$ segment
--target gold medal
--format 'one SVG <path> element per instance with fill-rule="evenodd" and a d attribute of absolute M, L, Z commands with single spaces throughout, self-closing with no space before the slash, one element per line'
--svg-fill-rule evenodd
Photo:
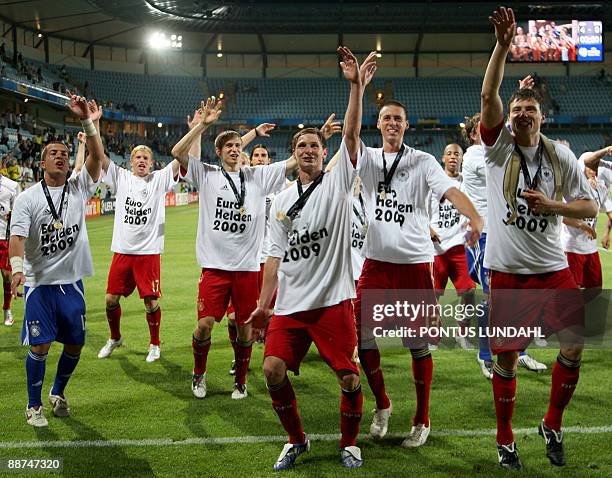
<path fill-rule="evenodd" d="M 283 221 L 287 218 L 286 213 L 282 211 L 278 211 L 276 216 L 278 220 L 282 222 Z"/>
<path fill-rule="evenodd" d="M 64 226 L 62 221 L 60 219 L 53 221 L 53 225 L 54 229 L 59 231 L 59 230 L 63 229 Z"/>
<path fill-rule="evenodd" d="M 246 209 L 243 205 L 241 208 L 240 206 L 239 212 L 241 216 L 244 216 L 246 213 Z"/>
<path fill-rule="evenodd" d="M 385 191 L 381 191 L 380 190 L 379 197 L 381 200 L 385 200 L 386 198 L 386 193 Z"/>

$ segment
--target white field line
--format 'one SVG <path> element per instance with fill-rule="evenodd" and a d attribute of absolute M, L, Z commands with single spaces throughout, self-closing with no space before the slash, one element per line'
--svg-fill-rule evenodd
<path fill-rule="evenodd" d="M 134 446 L 139 447 L 184 446 L 201 445 L 247 444 L 258 443 L 283 443 L 287 440 L 287 436 L 274 436 L 248 436 L 192 438 L 176 441 L 170 438 L 146 439 L 129 439 L 54 441 L 43 440 L 39 441 L 24 441 L 18 442 L 0 441 L 0 449 L 52 448 L 90 448 Z M 467 430 L 459 429 L 449 429 L 447 430 L 434 430 L 430 433 L 433 437 L 440 436 L 472 437 L 487 436 L 495 436 L 496 429 Z M 612 426 L 598 426 L 594 427 L 568 427 L 564 429 L 564 433 L 575 434 L 589 434 L 612 433 Z M 340 434 L 309 434 L 308 437 L 313 441 L 336 441 L 340 439 Z M 527 428 L 515 429 L 514 433 L 518 435 L 537 435 L 537 428 Z M 407 433 L 391 433 L 386 436 L 393 438 L 402 438 L 406 436 Z M 368 436 L 362 435 L 361 439 L 369 440 Z"/>

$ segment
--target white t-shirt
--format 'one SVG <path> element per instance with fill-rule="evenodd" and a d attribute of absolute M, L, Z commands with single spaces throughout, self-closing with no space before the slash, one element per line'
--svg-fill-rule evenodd
<path fill-rule="evenodd" d="M 286 161 L 266 166 L 243 167 L 246 194 L 244 206 L 245 214 L 241 215 L 236 197 L 230 185 L 218 166 L 200 162 L 197 158 L 190 156 L 188 169 L 185 179 L 199 189 L 199 216 L 196 249 L 197 259 L 200 267 L 218 269 L 226 271 L 259 271 L 265 226 L 265 218 L 266 196 L 284 187 L 286 174 Z M 228 173 L 232 179 L 239 194 L 241 190 L 240 173 Z"/>
<path fill-rule="evenodd" d="M 353 273 L 353 278 L 356 282 L 359 278 L 365 261 L 365 251 L 364 246 L 368 225 L 368 220 L 367 213 L 364 209 L 365 204 L 362 197 L 352 195 L 351 236 L 351 253 Z"/>
<path fill-rule="evenodd" d="M 463 157 L 462 168 L 462 173 L 463 179 L 462 186 L 462 190 L 468 197 L 475 207 L 477 211 L 482 218 L 484 223 L 483 233 L 486 233 L 487 201 L 486 174 L 486 166 L 484 156 L 484 149 L 482 145 L 473 145 L 467 148 Z"/>
<path fill-rule="evenodd" d="M 447 200 L 441 201 L 431 194 L 431 227 L 438 235 L 440 239 L 440 243 L 434 242 L 435 256 L 441 255 L 453 247 L 460 245 L 465 244 L 466 224 L 466 218 L 462 216 L 452 203 Z M 461 176 L 456 177 L 449 177 L 458 189 L 461 189 Z"/>
<path fill-rule="evenodd" d="M 518 215 L 513 225 L 507 225 L 503 222 L 510 216 L 510 210 L 504 198 L 503 189 L 504 175 L 515 146 L 514 136 L 503 126 L 495 144 L 491 147 L 485 146 L 485 158 L 487 165 L 487 194 L 489 207 L 487 244 L 484 262 L 485 267 L 493 270 L 518 274 L 537 274 L 557 271 L 569 267 L 560 240 L 562 217 L 550 214 L 540 215 L 534 213 L 528 208 L 527 201 L 519 196 L 525 188 L 524 176 L 520 173 L 517 191 L 518 199 Z M 591 188 L 588 184 L 584 175 L 579 171 L 578 162 L 569 148 L 557 142 L 553 142 L 559 159 L 562 177 L 563 195 L 567 202 L 579 199 L 592 199 Z M 550 162 L 544 152 L 538 189 L 549 197 L 554 197 L 554 174 Z M 539 167 L 534 160 L 537 147 L 522 148 L 532 179 Z"/>
<path fill-rule="evenodd" d="M 24 272 L 26 277 L 25 286 L 34 287 L 41 285 L 54 285 L 74 283 L 84 277 L 93 275 L 93 266 L 90 251 L 85 219 L 86 213 L 86 202 L 96 191 L 98 184 L 92 180 L 85 166 L 78 175 L 69 179 L 61 215 L 64 228 L 58 231 L 53 226 L 53 218 L 40 182 L 27 189 L 17 197 L 14 205 L 11 222 L 11 235 L 26 237 L 25 246 Z M 56 211 L 59 211 L 63 187 L 48 187 Z"/>
<path fill-rule="evenodd" d="M 385 199 L 381 199 L 379 192 L 379 183 L 383 183 L 383 173 L 382 148 L 367 148 L 362 144 L 364 152 L 359 158 L 358 171 L 362 181 L 362 191 L 369 217 L 369 224 L 365 247 L 366 258 L 398 264 L 433 263 L 434 250 L 429 231 L 429 193 L 433 194 L 438 200 L 451 188 L 455 186 L 432 155 L 406 146 L 390 184 L 391 191 L 386 193 Z M 397 153 L 386 153 L 387 170 L 390 170 Z"/>
<path fill-rule="evenodd" d="M 0 240 L 8 240 L 9 238 L 7 232 L 7 216 L 13 208 L 14 202 L 17 196 L 22 191 L 18 183 L 4 176 L 0 176 Z"/>
<path fill-rule="evenodd" d="M 320 184 L 313 192 L 299 215 L 291 222 L 287 217 L 282 221 L 279 212 L 286 213 L 299 197 L 297 182 L 277 195 L 272 206 L 270 231 L 271 247 L 270 256 L 280 258 L 278 294 L 275 305 L 275 314 L 286 315 L 333 305 L 355 297 L 355 290 L 351 260 L 351 225 L 352 189 L 355 173 L 343 140 L 340 147 L 341 155 L 335 167 L 324 175 Z M 304 186 L 304 193 L 308 188 L 311 184 Z"/>
<path fill-rule="evenodd" d="M 116 253 L 138 255 L 162 254 L 164 247 L 165 209 L 165 199 L 166 193 L 172 190 L 176 184 L 171 163 L 163 169 L 153 172 L 142 179 L 111 161 L 103 180 L 116 195 L 116 205 L 111 250 Z"/>
<path fill-rule="evenodd" d="M 562 232 L 563 251 L 579 254 L 592 254 L 598 252 L 598 240 L 589 238 L 581 229 L 569 226 L 564 224 Z M 608 197 L 608 189 L 603 181 L 597 180 L 597 189 L 593 188 L 594 197 L 597 201 L 598 209 L 601 208 L 607 213 L 612 211 L 612 202 Z M 596 217 L 583 219 L 591 228 L 596 229 L 597 223 L 597 215 Z"/>

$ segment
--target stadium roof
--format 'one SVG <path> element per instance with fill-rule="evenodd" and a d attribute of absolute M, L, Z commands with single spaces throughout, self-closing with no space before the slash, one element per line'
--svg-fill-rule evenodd
<path fill-rule="evenodd" d="M 487 17 L 499 2 L 439 1 L 412 2 L 395 0 L 379 1 L 357 0 L 347 1 L 313 0 L 296 1 L 278 0 L 228 0 L 224 1 L 182 0 L 4 0 L 1 4 L 0 19 L 59 38 L 131 48 L 143 48 L 147 35 L 152 29 L 175 32 L 180 34 L 189 32 L 184 45 L 191 50 L 203 50 L 216 34 L 254 34 L 259 35 L 282 34 L 429 33 L 492 33 Z M 513 1 L 506 3 L 517 11 L 520 19 L 534 18 L 602 20 L 607 31 L 612 24 L 612 6 L 610 1 L 573 3 L 566 1 L 551 1 L 541 4 Z"/>

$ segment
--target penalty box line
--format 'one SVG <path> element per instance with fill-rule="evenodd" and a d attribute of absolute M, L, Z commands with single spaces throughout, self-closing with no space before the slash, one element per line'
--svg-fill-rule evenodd
<path fill-rule="evenodd" d="M 88 448 L 121 447 L 130 446 L 134 447 L 212 445 L 242 444 L 286 442 L 287 436 L 247 436 L 190 438 L 182 440 L 174 440 L 170 438 L 146 439 L 127 439 L 55 441 L 34 441 L 0 442 L 0 449 L 54 448 Z M 497 430 L 493 429 L 470 430 L 450 429 L 448 430 L 435 430 L 431 432 L 431 437 L 468 437 L 495 436 Z M 595 427 L 566 427 L 563 431 L 570 434 L 591 434 L 612 433 L 612 426 L 597 426 Z M 336 441 L 340 439 L 340 434 L 308 434 L 309 439 L 315 442 Z M 536 435 L 538 432 L 536 428 L 520 428 L 513 431 L 518 435 Z M 392 438 L 404 438 L 407 433 L 391 433 L 386 436 Z M 372 440 L 368 435 L 360 435 L 360 440 Z"/>

